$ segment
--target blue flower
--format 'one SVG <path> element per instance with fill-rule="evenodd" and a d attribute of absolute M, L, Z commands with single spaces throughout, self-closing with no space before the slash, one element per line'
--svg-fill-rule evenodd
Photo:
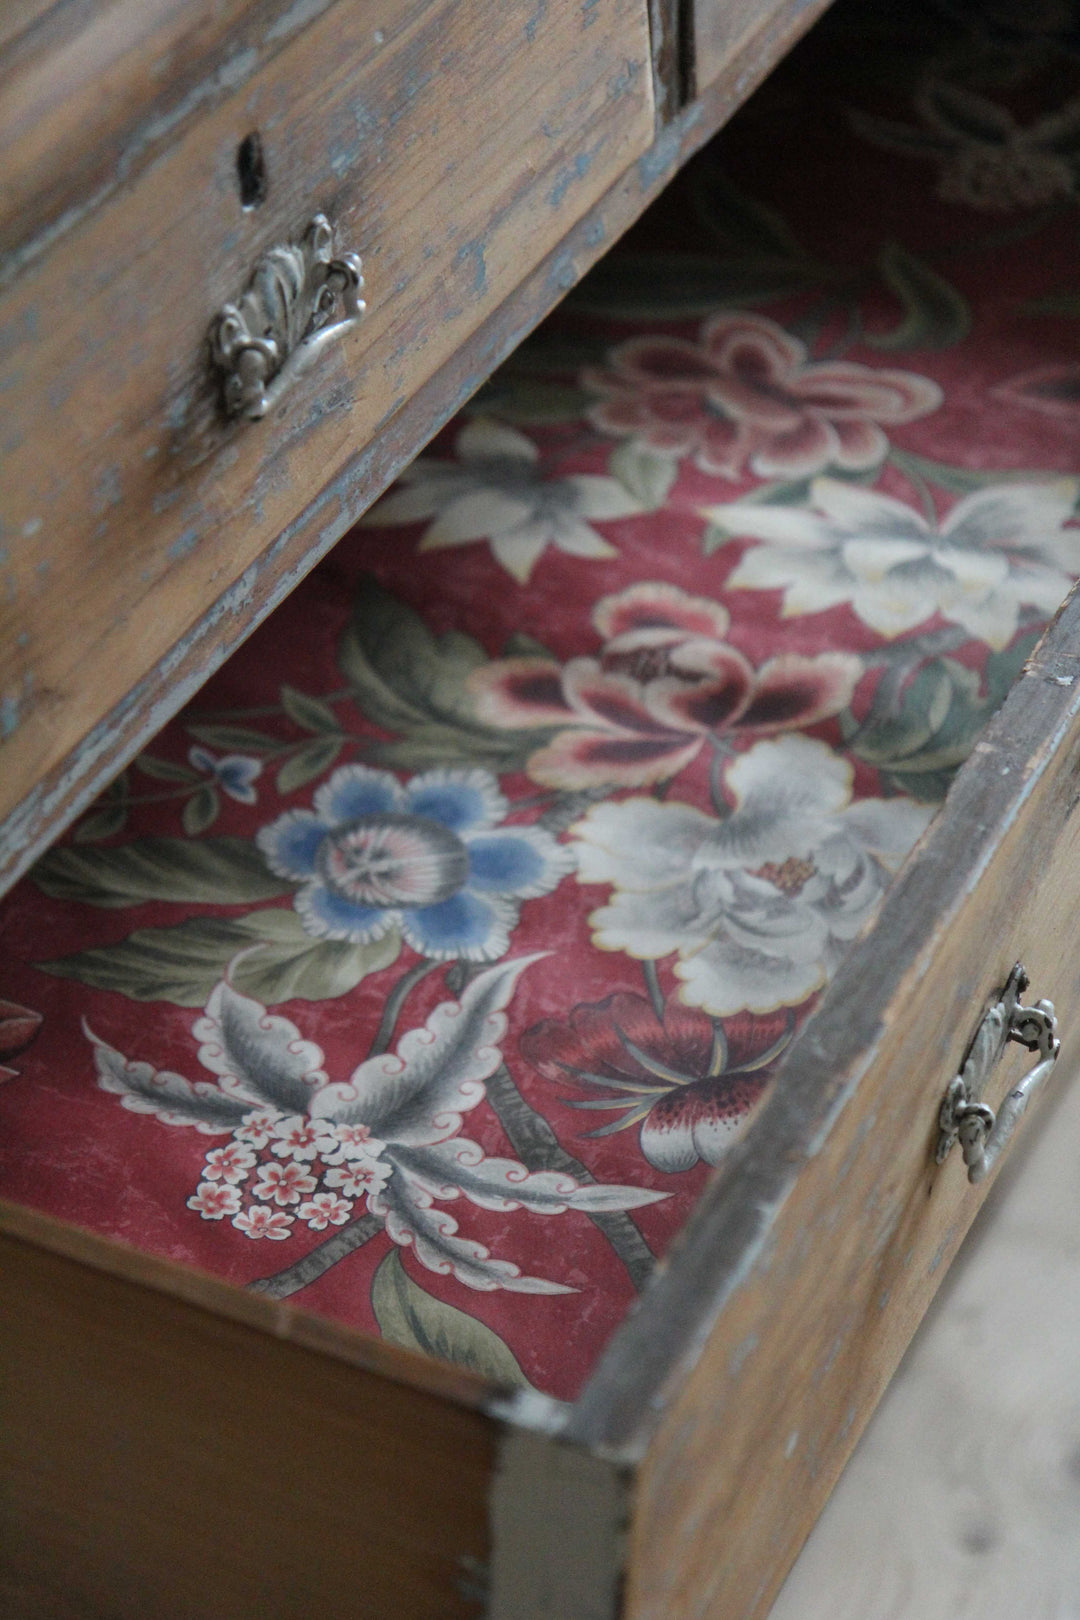
<path fill-rule="evenodd" d="M 250 756 L 235 754 L 217 757 L 201 746 L 192 746 L 188 755 L 191 766 L 196 770 L 210 775 L 216 784 L 231 798 L 245 804 L 255 804 L 257 796 L 253 783 L 261 774 L 263 767 L 262 762 Z"/>
<path fill-rule="evenodd" d="M 523 900 L 549 893 L 573 867 L 572 853 L 539 826 L 500 826 L 511 808 L 490 772 L 480 769 L 435 769 L 416 776 L 404 787 L 388 772 L 352 764 L 338 769 L 314 794 L 313 810 L 290 810 L 257 833 L 257 843 L 274 874 L 302 884 L 294 903 L 306 930 L 317 937 L 359 944 L 374 942 L 395 928 L 418 954 L 441 960 L 495 961 L 505 953 Z"/>

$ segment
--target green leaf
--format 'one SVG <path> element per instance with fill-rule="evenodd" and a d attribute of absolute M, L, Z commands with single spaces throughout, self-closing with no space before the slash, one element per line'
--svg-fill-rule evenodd
<path fill-rule="evenodd" d="M 558 664 L 558 660 L 547 646 L 526 632 L 516 631 L 507 638 L 503 652 L 503 657 L 540 657 Z"/>
<path fill-rule="evenodd" d="M 181 818 L 184 831 L 191 837 L 196 837 L 216 820 L 220 812 L 220 797 L 215 787 L 209 784 L 204 784 L 195 791 L 184 805 Z"/>
<path fill-rule="evenodd" d="M 1050 316 L 1072 318 L 1080 318 L 1080 292 L 1073 290 L 1064 291 L 1025 301 L 1020 307 L 1023 314 L 1031 316 Z"/>
<path fill-rule="evenodd" d="M 344 744 L 344 738 L 323 737 L 306 744 L 284 762 L 277 773 L 276 787 L 279 794 L 285 795 L 306 784 L 324 773 L 336 760 Z"/>
<path fill-rule="evenodd" d="M 227 724 L 189 724 L 186 728 L 189 735 L 208 746 L 228 752 L 257 753 L 273 752 L 281 745 L 276 739 L 249 727 Z"/>
<path fill-rule="evenodd" d="M 280 690 L 282 705 L 289 717 L 303 729 L 319 734 L 328 734 L 340 737 L 341 728 L 332 707 L 321 699 L 301 692 L 283 683 Z"/>
<path fill-rule="evenodd" d="M 122 830 L 128 819 L 127 803 L 121 800 L 110 804 L 104 804 L 83 817 L 76 826 L 73 833 L 73 838 L 77 843 L 84 844 L 93 843 L 107 838 Z"/>
<path fill-rule="evenodd" d="M 662 506 L 678 474 L 678 459 L 649 450 L 631 439 L 621 444 L 613 453 L 609 463 L 609 472 L 649 511 L 657 510 Z"/>
<path fill-rule="evenodd" d="M 866 333 L 866 343 L 883 350 L 938 349 L 953 345 L 967 336 L 971 327 L 971 312 L 967 301 L 959 291 L 929 266 L 898 244 L 890 243 L 883 247 L 878 257 L 878 267 L 883 279 L 900 302 L 904 312 L 901 323 L 888 333 Z"/>
<path fill-rule="evenodd" d="M 504 1387 L 531 1388 L 511 1350 L 492 1329 L 466 1313 L 431 1296 L 408 1275 L 396 1246 L 377 1267 L 372 1285 L 372 1307 L 383 1338 L 392 1343 L 468 1369 Z"/>
<path fill-rule="evenodd" d="M 778 212 L 743 193 L 721 174 L 702 171 L 705 177 L 694 189 L 699 217 L 724 241 L 737 243 L 744 249 L 760 255 L 798 261 L 807 259 L 806 251 Z"/>
<path fill-rule="evenodd" d="M 49 896 L 110 908 L 129 907 L 153 900 L 187 903 L 251 903 L 292 893 L 297 885 L 272 875 L 255 843 L 232 836 L 193 842 L 186 838 L 147 838 L 108 849 L 77 849 L 69 846 L 48 851 L 30 873 L 38 887 Z"/>
<path fill-rule="evenodd" d="M 401 768 L 416 769 L 457 759 L 486 764 L 497 770 L 513 770 L 541 744 L 536 732 L 502 731 L 479 722 L 467 684 L 471 672 L 489 660 L 475 639 L 454 631 L 436 639 L 416 613 L 373 582 L 366 582 L 357 594 L 352 619 L 339 646 L 339 663 L 367 717 L 386 730 L 402 734 L 400 742 L 370 744 L 367 756 Z"/>
<path fill-rule="evenodd" d="M 567 301 L 576 308 L 630 320 L 660 318 L 690 318 L 707 316 L 724 306 L 757 304 L 818 287 L 827 271 L 812 262 L 769 253 L 723 256 L 712 254 L 619 251 L 600 260 Z"/>
<path fill-rule="evenodd" d="M 578 420 L 584 415 L 592 397 L 583 390 L 571 385 L 506 374 L 500 372 L 476 395 L 467 408 L 469 413 L 496 417 L 506 422 L 524 424 L 557 423 Z"/>
<path fill-rule="evenodd" d="M 152 779 L 176 783 L 189 784 L 199 781 L 199 773 L 185 765 L 146 754 L 140 754 L 134 763 L 141 772 Z"/>
<path fill-rule="evenodd" d="M 400 952 L 400 937 L 394 932 L 367 946 L 312 939 L 294 910 L 271 908 L 235 918 L 192 918 L 172 927 L 137 930 L 116 944 L 94 948 L 37 964 L 43 971 L 97 988 L 119 992 L 136 1001 L 163 1000 L 190 1007 L 202 1007 L 216 984 L 239 952 L 251 952 L 235 963 L 231 977 L 237 989 L 268 1004 L 297 999 L 319 1001 L 344 996 L 368 975 L 390 965 Z"/>

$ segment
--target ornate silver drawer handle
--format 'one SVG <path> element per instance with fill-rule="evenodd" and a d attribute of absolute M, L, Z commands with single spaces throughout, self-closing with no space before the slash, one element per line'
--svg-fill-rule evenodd
<path fill-rule="evenodd" d="M 244 294 L 234 303 L 226 304 L 214 320 L 210 337 L 213 360 L 222 373 L 226 412 L 256 420 L 266 415 L 296 377 L 313 363 L 325 346 L 353 327 L 363 317 L 367 305 L 358 297 L 363 285 L 361 258 L 351 252 L 333 258 L 333 230 L 325 215 L 315 215 L 300 242 L 272 248 L 259 260 Z M 345 317 L 330 324 L 340 297 Z"/>
<path fill-rule="evenodd" d="M 941 1164 L 959 1139 L 970 1182 L 976 1185 L 988 1175 L 1007 1146 L 1016 1125 L 1034 1093 L 1043 1085 L 1055 1064 L 1060 1047 L 1053 1003 L 1043 999 L 1030 1008 L 1020 1005 L 1020 997 L 1030 984 L 1024 968 L 1017 962 L 998 1001 L 989 1009 L 979 1026 L 959 1074 L 951 1081 L 939 1113 L 940 1133 L 935 1157 Z M 980 1099 L 1007 1042 L 1014 1041 L 1039 1054 L 1040 1060 L 1002 1102 L 997 1114 Z"/>

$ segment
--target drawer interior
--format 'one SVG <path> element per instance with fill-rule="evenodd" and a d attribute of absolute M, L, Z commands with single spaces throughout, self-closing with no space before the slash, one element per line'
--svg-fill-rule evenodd
<path fill-rule="evenodd" d="M 7 898 L 0 913 L 0 1195 L 74 1225 L 509 1384 L 572 1400 L 734 1142 L 751 1127 L 792 1044 L 1080 571 L 1078 393 L 1070 59 L 1039 36 L 1003 85 L 997 37 L 852 5 L 833 13 L 324 562 Z"/>

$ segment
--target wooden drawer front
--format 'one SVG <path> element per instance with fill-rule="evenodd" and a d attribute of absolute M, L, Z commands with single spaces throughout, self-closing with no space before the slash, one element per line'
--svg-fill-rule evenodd
<path fill-rule="evenodd" d="M 234 580 L 242 612 L 245 570 L 353 456 L 352 484 L 364 485 L 367 469 L 355 457 L 376 430 L 438 368 L 649 143 L 653 122 L 646 9 L 641 0 L 600 0 L 583 8 L 481 0 L 340 0 L 149 167 L 24 270 L 0 305 L 0 390 L 5 401 L 0 630 L 0 816 L 6 812 L 125 695 Z M 360 327 L 327 350 L 269 417 L 257 423 L 223 421 L 206 338 L 215 312 L 242 292 L 257 257 L 274 244 L 296 240 L 320 209 L 334 222 L 340 247 L 363 255 L 369 315 Z M 262 137 L 269 186 L 265 205 L 243 212 L 236 178 L 238 144 L 255 129 Z M 336 533 L 345 523 L 338 498 L 328 500 L 323 524 Z"/>
<path fill-rule="evenodd" d="M 697 94 L 714 83 L 749 46 L 752 56 L 761 52 L 772 62 L 797 39 L 826 8 L 830 0 L 751 0 L 691 0 L 690 15 L 691 38 L 687 43 L 687 55 L 693 66 L 692 77 Z"/>
<path fill-rule="evenodd" d="M 762 1619 L 979 1207 L 989 1183 L 970 1185 L 958 1145 L 940 1167 L 934 1162 L 938 1109 L 986 1007 L 1000 992 L 1015 961 L 1022 959 L 1032 978 L 1026 1004 L 1046 996 L 1057 1008 L 1066 1071 L 1080 1033 L 1080 954 L 1077 949 L 1080 886 L 1080 653 L 1080 603 L 1075 596 L 958 779 L 945 807 L 892 889 L 873 928 L 848 957 L 779 1082 L 774 1103 L 720 1173 L 709 1212 L 699 1207 L 672 1262 L 680 1297 L 698 1302 L 710 1292 L 699 1266 L 725 1271 L 720 1318 L 700 1354 L 693 1338 L 666 1412 L 639 1476 L 627 1620 Z M 994 1109 L 1038 1059 L 1010 1044 L 987 1086 L 985 1099 Z M 644 1333 L 686 1329 L 664 1279 L 645 1311 Z M 607 1406 L 607 1443 L 628 1408 L 624 1389 Z M 620 1351 L 649 1380 L 633 1344 Z"/>

